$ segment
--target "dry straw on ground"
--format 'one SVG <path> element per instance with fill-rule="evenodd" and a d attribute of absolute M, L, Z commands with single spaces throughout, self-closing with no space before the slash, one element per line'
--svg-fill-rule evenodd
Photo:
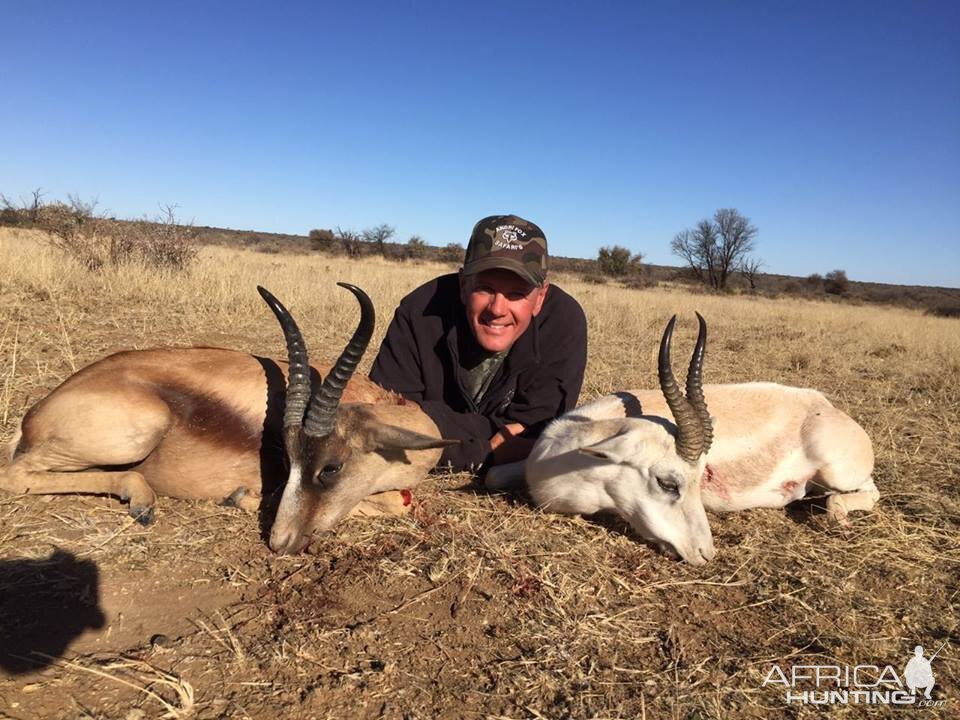
<path fill-rule="evenodd" d="M 300 558 L 273 557 L 259 536 L 256 518 L 209 504 L 161 499 L 155 524 L 141 529 L 114 499 L 0 497 L 0 626 L 21 652 L 40 650 L 63 659 L 38 670 L 0 673 L 0 717 L 450 717 L 757 718 L 814 716 L 813 708 L 784 704 L 783 690 L 760 687 L 773 664 L 904 665 L 918 642 L 931 650 L 948 641 L 933 665 L 941 707 L 923 711 L 934 717 L 954 717 L 960 707 L 960 499 L 956 470 L 960 457 L 960 324 L 899 309 L 691 294 L 667 287 L 635 291 L 554 278 L 583 302 L 591 326 L 585 400 L 615 388 L 654 386 L 656 341 L 669 314 L 682 313 L 678 358 L 690 348 L 694 308 L 709 319 L 711 338 L 706 372 L 709 382 L 765 379 L 818 388 L 865 426 L 875 444 L 881 504 L 844 531 L 828 525 L 814 509 L 762 510 L 712 518 L 718 557 L 702 569 L 671 562 L 644 546 L 618 521 L 548 516 L 517 500 L 478 493 L 466 475 L 437 475 L 416 491 L 416 511 L 407 518 L 346 523 Z M 73 371 L 114 349 L 160 345 L 216 345 L 275 355 L 283 353 L 278 329 L 253 288 L 265 284 L 292 308 L 316 354 L 336 353 L 355 322 L 356 306 L 335 280 L 355 282 L 376 299 L 381 334 L 401 296 L 444 266 L 265 254 L 206 247 L 190 273 L 161 276 L 133 266 L 91 274 L 48 248 L 36 233 L 0 229 L 0 440 L 9 439 L 22 412 Z M 833 708 L 838 717 L 884 716 L 886 709 Z M 49 642 L 54 631 L 76 641 L 65 648 Z M 62 607 L 68 597 L 88 615 Z"/>

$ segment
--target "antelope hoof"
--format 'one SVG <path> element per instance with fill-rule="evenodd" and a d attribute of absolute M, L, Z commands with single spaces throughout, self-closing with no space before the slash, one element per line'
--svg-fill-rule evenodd
<path fill-rule="evenodd" d="M 140 525 L 145 527 L 151 524 L 154 518 L 154 508 L 151 506 L 139 506 L 131 505 L 128 510 L 129 515 L 135 519 Z"/>
<path fill-rule="evenodd" d="M 838 512 L 830 514 L 830 519 L 834 526 L 843 529 L 849 529 L 853 527 L 853 523 L 849 518 L 846 512 Z"/>
<path fill-rule="evenodd" d="M 221 505 L 227 507 L 240 507 L 243 500 L 247 494 L 247 489 L 242 486 L 235 490 L 221 502 Z"/>
<path fill-rule="evenodd" d="M 827 515 L 834 526 L 843 529 L 848 529 L 852 527 L 852 523 L 849 517 L 849 513 L 850 509 L 858 509 L 848 507 L 847 496 L 840 494 L 829 495 L 826 503 Z"/>

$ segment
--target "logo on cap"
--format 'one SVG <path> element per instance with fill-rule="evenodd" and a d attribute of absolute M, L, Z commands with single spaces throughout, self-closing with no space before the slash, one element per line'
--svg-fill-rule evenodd
<path fill-rule="evenodd" d="M 495 234 L 493 244 L 497 247 L 509 250 L 522 250 L 524 245 L 520 242 L 520 238 L 526 236 L 526 232 L 514 225 L 500 225 L 495 228 Z"/>
<path fill-rule="evenodd" d="M 491 269 L 506 269 L 519 275 L 535 285 L 542 285 L 545 280 L 547 265 L 547 244 L 543 232 L 538 226 L 515 215 L 499 215 L 483 218 L 474 227 L 466 251 L 462 271 L 465 276 Z"/>

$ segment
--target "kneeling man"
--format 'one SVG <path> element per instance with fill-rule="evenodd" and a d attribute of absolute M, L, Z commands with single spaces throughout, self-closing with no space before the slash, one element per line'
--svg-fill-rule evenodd
<path fill-rule="evenodd" d="M 481 219 L 473 229 L 460 273 L 440 276 L 413 291 L 401 301 L 371 370 L 370 379 L 418 403 L 436 424 L 443 438 L 461 440 L 459 444 L 446 448 L 439 464 L 460 471 L 524 459 L 546 423 L 576 406 L 586 363 L 586 320 L 579 303 L 558 287 L 547 282 L 547 242 L 539 226 L 513 215 L 499 215 Z"/>

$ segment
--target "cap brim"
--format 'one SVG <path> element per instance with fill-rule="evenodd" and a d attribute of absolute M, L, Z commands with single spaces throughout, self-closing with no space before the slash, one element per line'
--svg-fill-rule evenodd
<path fill-rule="evenodd" d="M 512 258 L 488 256 L 471 262 L 464 265 L 461 272 L 465 275 L 473 275 L 486 270 L 495 269 L 504 269 L 513 272 L 536 286 L 541 286 L 545 278 L 534 275 L 525 264 Z"/>

